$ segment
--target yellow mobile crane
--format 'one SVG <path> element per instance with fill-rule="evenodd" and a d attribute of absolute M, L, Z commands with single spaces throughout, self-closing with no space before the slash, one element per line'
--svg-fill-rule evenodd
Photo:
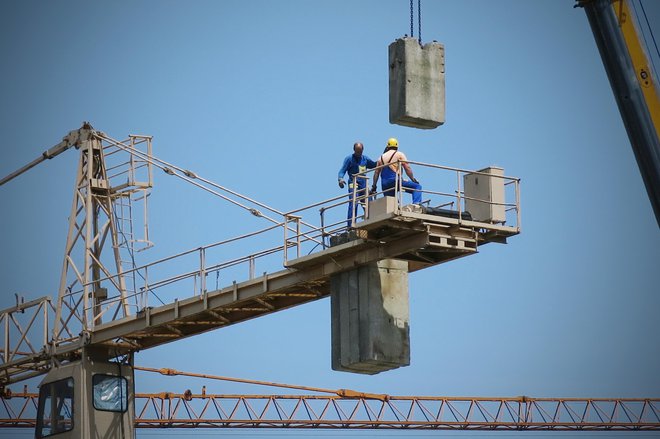
<path fill-rule="evenodd" d="M 649 57 L 644 48 L 640 31 L 635 21 L 632 7 L 629 0 L 578 0 L 576 5 L 584 8 L 606 70 L 651 203 L 659 226 L 660 226 L 660 98 L 658 92 L 658 81 L 654 74 Z"/>

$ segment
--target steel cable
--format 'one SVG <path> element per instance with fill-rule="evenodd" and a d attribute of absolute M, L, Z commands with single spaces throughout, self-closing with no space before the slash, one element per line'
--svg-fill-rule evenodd
<path fill-rule="evenodd" d="M 417 9 L 418 31 L 418 41 L 420 45 L 422 44 L 421 33 L 421 0 L 418 0 L 417 5 Z M 413 0 L 410 0 L 410 37 L 414 38 L 414 5 Z"/>
<path fill-rule="evenodd" d="M 418 40 L 420 45 L 422 44 L 421 33 L 421 0 L 418 0 Z"/>
<path fill-rule="evenodd" d="M 413 37 L 414 37 L 414 25 L 413 20 L 414 16 L 413 5 L 413 0 L 410 0 L 410 36 Z"/>

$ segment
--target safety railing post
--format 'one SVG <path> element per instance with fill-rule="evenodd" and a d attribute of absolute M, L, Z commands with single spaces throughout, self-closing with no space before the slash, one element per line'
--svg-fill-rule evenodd
<path fill-rule="evenodd" d="M 459 224 L 462 220 L 462 211 L 463 209 L 461 203 L 461 173 L 460 171 L 456 171 L 457 179 L 457 204 L 458 216 Z"/>
<path fill-rule="evenodd" d="M 288 238 L 287 234 L 288 230 L 288 226 L 289 216 L 285 214 L 284 219 L 284 232 L 283 230 L 284 236 L 283 258 L 284 259 L 283 264 L 285 266 L 287 265 L 288 259 Z"/>
<path fill-rule="evenodd" d="M 320 208 L 320 220 L 321 242 L 322 248 L 325 249 L 327 248 L 325 240 L 326 238 L 324 219 L 325 208 L 321 207 L 323 208 Z"/>
<path fill-rule="evenodd" d="M 45 302 L 42 304 L 44 312 L 43 333 L 43 344 L 45 347 L 48 343 L 49 321 L 48 312 L 50 299 L 48 297 Z"/>
<path fill-rule="evenodd" d="M 367 220 L 369 217 L 369 205 L 371 201 L 370 190 L 370 186 L 369 184 L 370 180 L 368 175 L 366 175 L 365 177 L 364 175 L 365 181 L 365 189 L 364 210 L 364 220 Z"/>
<path fill-rule="evenodd" d="M 128 183 L 132 185 L 136 182 L 135 171 L 135 154 L 131 151 L 129 154 L 128 171 Z M 135 137 L 130 135 L 130 141 L 129 148 L 132 150 L 136 150 L 135 143 Z"/>
<path fill-rule="evenodd" d="M 519 186 L 520 180 L 516 178 L 514 181 L 515 181 L 515 186 L 514 184 L 516 195 L 516 213 L 517 211 L 516 227 L 517 227 L 519 231 L 521 227 L 521 222 L 520 201 L 520 190 Z"/>
<path fill-rule="evenodd" d="M 456 170 L 457 182 L 457 188 L 456 197 L 457 209 L 459 213 L 459 222 L 461 219 L 461 212 L 462 208 L 461 205 L 461 201 L 460 188 L 461 190 L 460 183 L 460 171 Z"/>
<path fill-rule="evenodd" d="M 403 205 L 402 186 L 402 178 L 403 178 L 401 170 L 402 168 L 402 164 L 399 160 L 396 176 L 395 187 L 395 195 L 397 203 L 396 209 L 397 213 L 401 211 L 400 209 Z"/>
<path fill-rule="evenodd" d="M 9 315 L 8 313 L 3 316 L 5 321 L 5 330 L 4 351 L 4 359 L 5 363 L 9 361 L 10 340 L 9 331 L 10 330 L 9 323 Z"/>
<path fill-rule="evenodd" d="M 250 256 L 248 262 L 249 260 L 249 279 L 251 280 L 255 278 L 255 261 L 254 256 Z"/>
<path fill-rule="evenodd" d="M 205 248 L 201 247 L 203 248 L 200 248 L 200 273 L 199 271 L 200 279 L 200 295 L 203 295 L 206 291 L 206 281 L 205 258 Z"/>
<path fill-rule="evenodd" d="M 152 169 L 153 165 L 151 160 L 147 160 L 148 187 L 152 187 L 153 185 Z M 147 156 L 149 159 L 153 156 L 152 151 L 152 141 L 151 137 L 148 137 L 147 142 Z"/>
<path fill-rule="evenodd" d="M 355 228 L 355 217 L 357 213 L 357 179 L 354 179 L 352 195 L 351 193 L 352 200 L 351 213 L 351 227 Z"/>
<path fill-rule="evenodd" d="M 148 282 L 149 277 L 148 272 L 148 267 L 144 267 L 144 285 L 142 295 L 142 309 L 144 309 L 148 306 L 149 290 Z"/>
<path fill-rule="evenodd" d="M 300 257 L 301 237 L 301 218 L 297 216 L 296 221 L 296 257 L 298 258 Z"/>

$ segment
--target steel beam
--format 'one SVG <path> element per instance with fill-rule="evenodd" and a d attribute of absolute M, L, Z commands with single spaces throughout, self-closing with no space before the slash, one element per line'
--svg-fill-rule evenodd
<path fill-rule="evenodd" d="M 636 398 L 552 398 L 506 397 L 481 398 L 434 396 L 427 397 L 382 395 L 378 398 L 354 397 L 343 397 L 335 395 L 239 395 L 194 394 L 188 390 L 183 393 L 136 393 L 135 410 L 135 427 L 140 428 L 262 428 L 381 429 L 540 431 L 660 431 L 660 399 Z M 34 428 L 38 394 L 24 392 L 19 394 L 5 394 L 0 405 L 0 428 Z"/>

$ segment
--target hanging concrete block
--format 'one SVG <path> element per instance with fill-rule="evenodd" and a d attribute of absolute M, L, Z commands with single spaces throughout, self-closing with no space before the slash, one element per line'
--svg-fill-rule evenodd
<path fill-rule="evenodd" d="M 389 112 L 390 123 L 417 128 L 428 129 L 435 128 L 445 122 L 445 80 L 444 45 L 434 41 L 423 46 L 415 38 L 405 37 L 396 40 L 389 45 Z"/>
<path fill-rule="evenodd" d="M 332 369 L 336 370 L 367 374 L 374 374 L 410 364 L 408 277 L 408 265 L 406 261 L 384 260 L 331 276 L 332 350 Z"/>

